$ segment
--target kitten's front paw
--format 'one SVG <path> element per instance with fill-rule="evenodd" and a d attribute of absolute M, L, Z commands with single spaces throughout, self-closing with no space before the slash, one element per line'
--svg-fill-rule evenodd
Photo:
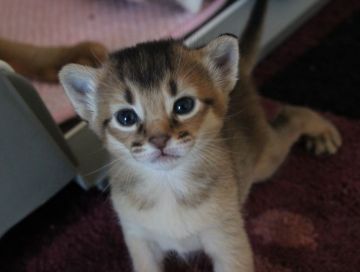
<path fill-rule="evenodd" d="M 337 128 L 329 121 L 319 116 L 316 121 L 316 132 L 312 135 L 305 135 L 305 141 L 306 149 L 316 155 L 328 155 L 335 154 L 338 150 L 342 144 L 342 139 L 340 134 Z"/>

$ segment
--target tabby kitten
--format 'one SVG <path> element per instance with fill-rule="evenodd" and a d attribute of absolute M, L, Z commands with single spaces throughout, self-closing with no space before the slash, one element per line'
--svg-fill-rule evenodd
<path fill-rule="evenodd" d="M 340 135 L 334 126 L 314 112 L 305 108 L 286 106 L 273 124 L 267 123 L 250 76 L 255 63 L 257 47 L 266 4 L 265 0 L 258 0 L 256 4 L 241 42 L 242 55 L 239 59 L 239 45 L 236 37 L 229 35 L 222 35 L 201 48 L 191 49 L 176 41 L 169 40 L 139 44 L 112 54 L 102 67 L 97 69 L 73 64 L 65 66 L 60 73 L 60 80 L 78 113 L 98 135 L 115 160 L 111 172 L 111 195 L 114 207 L 120 218 L 125 239 L 133 262 L 134 270 L 138 272 L 158 272 L 162 270 L 162 257 L 167 250 L 175 250 L 183 255 L 196 250 L 203 250 L 211 257 L 215 272 L 254 271 L 252 253 L 240 211 L 251 184 L 269 177 L 283 161 L 293 143 L 301 136 L 307 136 L 308 146 L 314 149 L 317 154 L 336 152 L 341 143 Z"/>

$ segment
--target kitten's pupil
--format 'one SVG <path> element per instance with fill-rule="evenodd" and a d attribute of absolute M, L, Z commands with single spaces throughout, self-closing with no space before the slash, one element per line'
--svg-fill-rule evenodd
<path fill-rule="evenodd" d="M 173 108 L 173 112 L 179 115 L 187 114 L 193 110 L 195 103 L 194 99 L 191 97 L 185 97 L 178 99 L 175 103 Z"/>
<path fill-rule="evenodd" d="M 135 124 L 138 120 L 138 117 L 134 110 L 130 109 L 125 109 L 118 111 L 116 115 L 116 118 L 119 123 L 124 126 L 131 126 Z"/>

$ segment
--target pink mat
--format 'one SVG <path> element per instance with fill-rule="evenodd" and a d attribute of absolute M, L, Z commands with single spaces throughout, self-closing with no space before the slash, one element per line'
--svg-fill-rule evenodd
<path fill-rule="evenodd" d="M 226 0 L 206 0 L 202 9 L 198 14 L 192 14 L 183 10 L 169 0 L 153 0 L 139 4 L 126 2 L 125 0 L 63 0 L 59 1 L 41 0 L 1 0 L 0 7 L 0 36 L 5 38 L 42 45 L 72 44 L 84 40 L 102 41 L 110 50 L 114 50 L 132 45 L 144 41 L 158 39 L 167 37 L 180 38 L 199 26 L 223 6 Z M 74 116 L 74 111 L 60 86 L 33 82 L 56 122 L 60 123 Z"/>

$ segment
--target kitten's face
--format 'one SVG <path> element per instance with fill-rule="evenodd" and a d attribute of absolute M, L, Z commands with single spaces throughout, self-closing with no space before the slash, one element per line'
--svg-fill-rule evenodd
<path fill-rule="evenodd" d="M 150 88 L 128 81 L 125 88 L 109 101 L 107 106 L 110 110 L 110 119 L 105 127 L 104 138 L 109 150 L 122 155 L 128 153 L 136 161 L 151 167 L 159 169 L 167 169 L 172 168 L 178 164 L 182 158 L 186 157 L 197 141 L 206 135 L 216 134 L 221 124 L 221 117 L 224 113 L 224 101 L 210 84 L 200 79 L 193 85 L 183 75 L 175 77 L 167 76 L 160 85 Z"/>
<path fill-rule="evenodd" d="M 81 72 L 89 73 L 83 81 L 73 78 L 74 70 L 65 71 L 60 74 L 61 80 L 75 107 L 80 105 L 81 109 L 77 108 L 78 113 L 84 118 L 89 121 L 90 125 L 103 140 L 109 151 L 116 157 L 121 157 L 151 168 L 161 170 L 171 169 L 182 163 L 186 158 L 196 159 L 204 143 L 216 137 L 223 124 L 223 118 L 226 112 L 229 90 L 233 88 L 236 79 L 233 75 L 232 66 L 237 65 L 232 58 L 238 58 L 237 43 L 234 48 L 234 38 L 225 36 L 228 43 L 224 44 L 221 49 L 217 43 L 217 52 L 212 51 L 207 47 L 195 50 L 190 50 L 175 42 L 160 42 L 144 44 L 118 52 L 110 56 L 108 63 L 101 70 L 91 71 L 85 68 Z M 228 75 L 220 75 L 219 69 L 224 70 Z M 89 93 L 93 94 L 92 100 L 87 99 Z M 215 54 L 214 60 L 208 55 Z M 77 94 L 74 98 L 74 88 Z M 230 75 L 233 79 L 227 79 Z"/>

